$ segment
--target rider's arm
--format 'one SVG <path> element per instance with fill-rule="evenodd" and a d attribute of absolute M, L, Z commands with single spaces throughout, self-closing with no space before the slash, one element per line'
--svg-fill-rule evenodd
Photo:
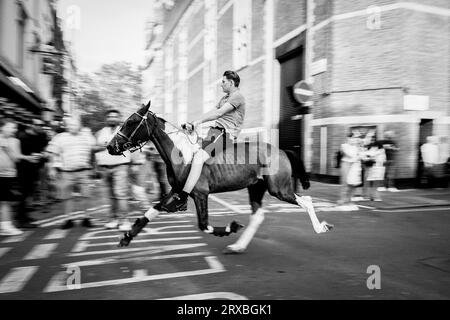
<path fill-rule="evenodd" d="M 227 102 L 221 107 L 217 109 L 212 110 L 203 115 L 199 120 L 193 122 L 194 127 L 206 122 L 215 120 L 219 118 L 225 114 L 235 109 L 231 104 Z"/>

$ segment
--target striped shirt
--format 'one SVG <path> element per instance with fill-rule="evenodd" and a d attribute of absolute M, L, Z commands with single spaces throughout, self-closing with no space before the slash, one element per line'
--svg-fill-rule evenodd
<path fill-rule="evenodd" d="M 75 135 L 67 132 L 57 134 L 50 142 L 47 151 L 52 153 L 57 156 L 62 170 L 65 171 L 73 171 L 83 169 L 91 169 L 91 158 L 92 150 L 95 145 L 95 140 L 89 136 L 81 133 Z"/>

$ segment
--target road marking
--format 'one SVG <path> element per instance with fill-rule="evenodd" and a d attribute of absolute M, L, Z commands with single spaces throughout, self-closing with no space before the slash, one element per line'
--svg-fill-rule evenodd
<path fill-rule="evenodd" d="M 48 258 L 54 250 L 58 245 L 57 243 L 51 243 L 49 244 L 40 244 L 35 246 L 29 254 L 25 256 L 24 260 L 43 259 Z"/>
<path fill-rule="evenodd" d="M 143 271 L 138 272 L 138 277 L 133 276 L 133 277 L 122 279 L 108 280 L 95 282 L 83 283 L 81 285 L 81 289 L 95 288 L 107 286 L 122 285 L 126 284 L 150 281 L 183 277 L 195 276 L 216 273 L 225 271 L 225 269 L 215 256 L 207 256 L 205 259 L 208 265 L 208 269 L 203 269 L 191 271 L 184 271 L 171 273 L 152 275 L 147 275 L 141 272 Z M 64 283 L 65 283 L 64 279 L 67 274 L 64 272 L 60 272 L 52 279 L 44 290 L 44 292 L 54 292 L 70 290 Z"/>
<path fill-rule="evenodd" d="M 204 251 L 204 252 L 183 253 L 179 254 L 160 255 L 154 256 L 145 256 L 149 253 L 143 253 L 133 254 L 134 256 L 129 255 L 125 256 L 118 256 L 108 257 L 103 259 L 89 260 L 74 262 L 67 264 L 62 265 L 65 267 L 74 266 L 81 267 L 101 265 L 111 264 L 118 263 L 122 261 L 131 262 L 135 261 L 140 262 L 151 260 L 174 259 L 179 258 L 201 256 L 206 256 L 212 254 L 209 252 Z"/>
<path fill-rule="evenodd" d="M 12 249 L 13 248 L 7 247 L 5 248 L 0 248 L 0 258 L 2 258 L 6 253 Z"/>
<path fill-rule="evenodd" d="M 225 201 L 221 199 L 216 196 L 212 195 L 209 195 L 209 198 L 227 208 L 237 213 L 242 214 L 244 213 L 243 210 L 242 210 L 236 206 L 232 205 Z"/>
<path fill-rule="evenodd" d="M 196 233 L 200 231 L 196 230 L 174 231 L 159 231 L 174 228 L 187 228 L 196 227 L 193 225 L 180 225 L 178 226 L 168 226 L 156 228 L 146 228 L 142 229 L 142 232 L 138 236 L 157 235 L 175 234 L 188 233 Z M 106 239 L 117 238 L 118 236 L 117 234 L 102 236 L 92 236 L 94 235 L 106 232 L 110 232 L 112 230 L 102 230 L 100 231 L 90 232 L 82 236 L 79 240 L 87 240 Z"/>
<path fill-rule="evenodd" d="M 66 229 L 67 230 L 59 229 L 54 229 L 56 230 L 52 230 L 44 239 L 45 240 L 52 240 L 61 239 L 65 238 L 70 230 Z"/>
<path fill-rule="evenodd" d="M 90 243 L 86 241 L 81 241 L 83 242 L 78 242 L 77 244 L 72 251 L 73 252 L 80 252 L 86 250 L 86 248 L 90 247 L 105 246 L 114 246 L 118 244 L 118 242 L 95 243 Z M 133 243 L 138 243 L 157 242 L 172 241 L 189 240 L 193 240 L 202 239 L 202 237 L 198 236 L 194 237 L 179 237 L 169 238 L 147 239 L 143 239 L 133 240 Z"/>
<path fill-rule="evenodd" d="M 34 275 L 38 268 L 37 266 L 28 266 L 26 267 L 19 267 L 12 269 L 12 271 L 4 277 L 0 283 L 0 293 L 11 293 L 21 291 L 30 278 Z"/>
<path fill-rule="evenodd" d="M 12 236 L 7 238 L 1 243 L 10 243 L 21 242 L 25 240 L 32 232 L 31 231 L 27 231 L 20 235 L 14 236 Z"/>
<path fill-rule="evenodd" d="M 145 251 L 149 254 L 154 254 L 174 250 L 179 250 L 205 246 L 208 244 L 204 243 L 193 243 L 195 244 L 172 245 L 163 246 L 149 247 L 131 248 L 123 249 L 125 248 L 119 249 L 104 250 L 98 251 L 84 252 L 70 253 L 66 255 L 71 257 L 91 255 L 106 254 L 120 253 L 138 251 Z M 195 238 L 200 238 L 199 236 Z"/>
<path fill-rule="evenodd" d="M 217 299 L 238 300 L 248 300 L 248 298 L 244 296 L 240 295 L 230 292 L 213 292 L 209 293 L 196 294 L 181 296 L 168 298 L 156 299 L 159 300 L 213 300 Z"/>
<path fill-rule="evenodd" d="M 450 210 L 450 207 L 442 207 L 432 208 L 422 207 L 424 208 L 420 208 L 402 209 L 390 209 L 386 210 L 382 209 L 376 209 L 372 211 L 381 212 L 395 213 L 400 212 L 414 212 L 433 211 L 446 211 Z"/>

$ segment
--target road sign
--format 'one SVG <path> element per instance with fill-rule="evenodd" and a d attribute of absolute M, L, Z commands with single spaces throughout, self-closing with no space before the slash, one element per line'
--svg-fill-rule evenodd
<path fill-rule="evenodd" d="M 293 90 L 293 94 L 296 101 L 303 104 L 307 103 L 311 101 L 313 96 L 313 91 L 311 85 L 306 82 L 305 80 L 301 80 L 294 85 Z"/>

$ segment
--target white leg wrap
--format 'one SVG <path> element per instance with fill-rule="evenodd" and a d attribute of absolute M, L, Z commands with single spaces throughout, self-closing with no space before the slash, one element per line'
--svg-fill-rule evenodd
<path fill-rule="evenodd" d="M 315 232 L 318 233 L 322 233 L 327 231 L 329 230 L 324 230 L 324 226 L 319 221 L 316 214 L 313 206 L 311 197 L 307 196 L 299 197 L 301 196 L 295 195 L 298 205 L 307 210 L 308 214 L 310 218 Z"/>
<path fill-rule="evenodd" d="M 152 207 L 153 208 L 151 208 L 143 215 L 150 221 L 151 221 L 156 217 L 158 216 L 160 212 Z"/>
<path fill-rule="evenodd" d="M 214 228 L 212 226 L 208 225 L 207 229 L 206 229 L 202 231 L 208 234 L 212 234 L 214 232 Z"/>
<path fill-rule="evenodd" d="M 235 248 L 241 250 L 245 250 L 257 231 L 259 227 L 264 220 L 264 212 L 262 209 L 258 209 L 255 213 L 250 216 L 249 224 L 247 228 L 245 228 L 243 232 L 237 241 L 232 245 L 229 247 Z"/>

